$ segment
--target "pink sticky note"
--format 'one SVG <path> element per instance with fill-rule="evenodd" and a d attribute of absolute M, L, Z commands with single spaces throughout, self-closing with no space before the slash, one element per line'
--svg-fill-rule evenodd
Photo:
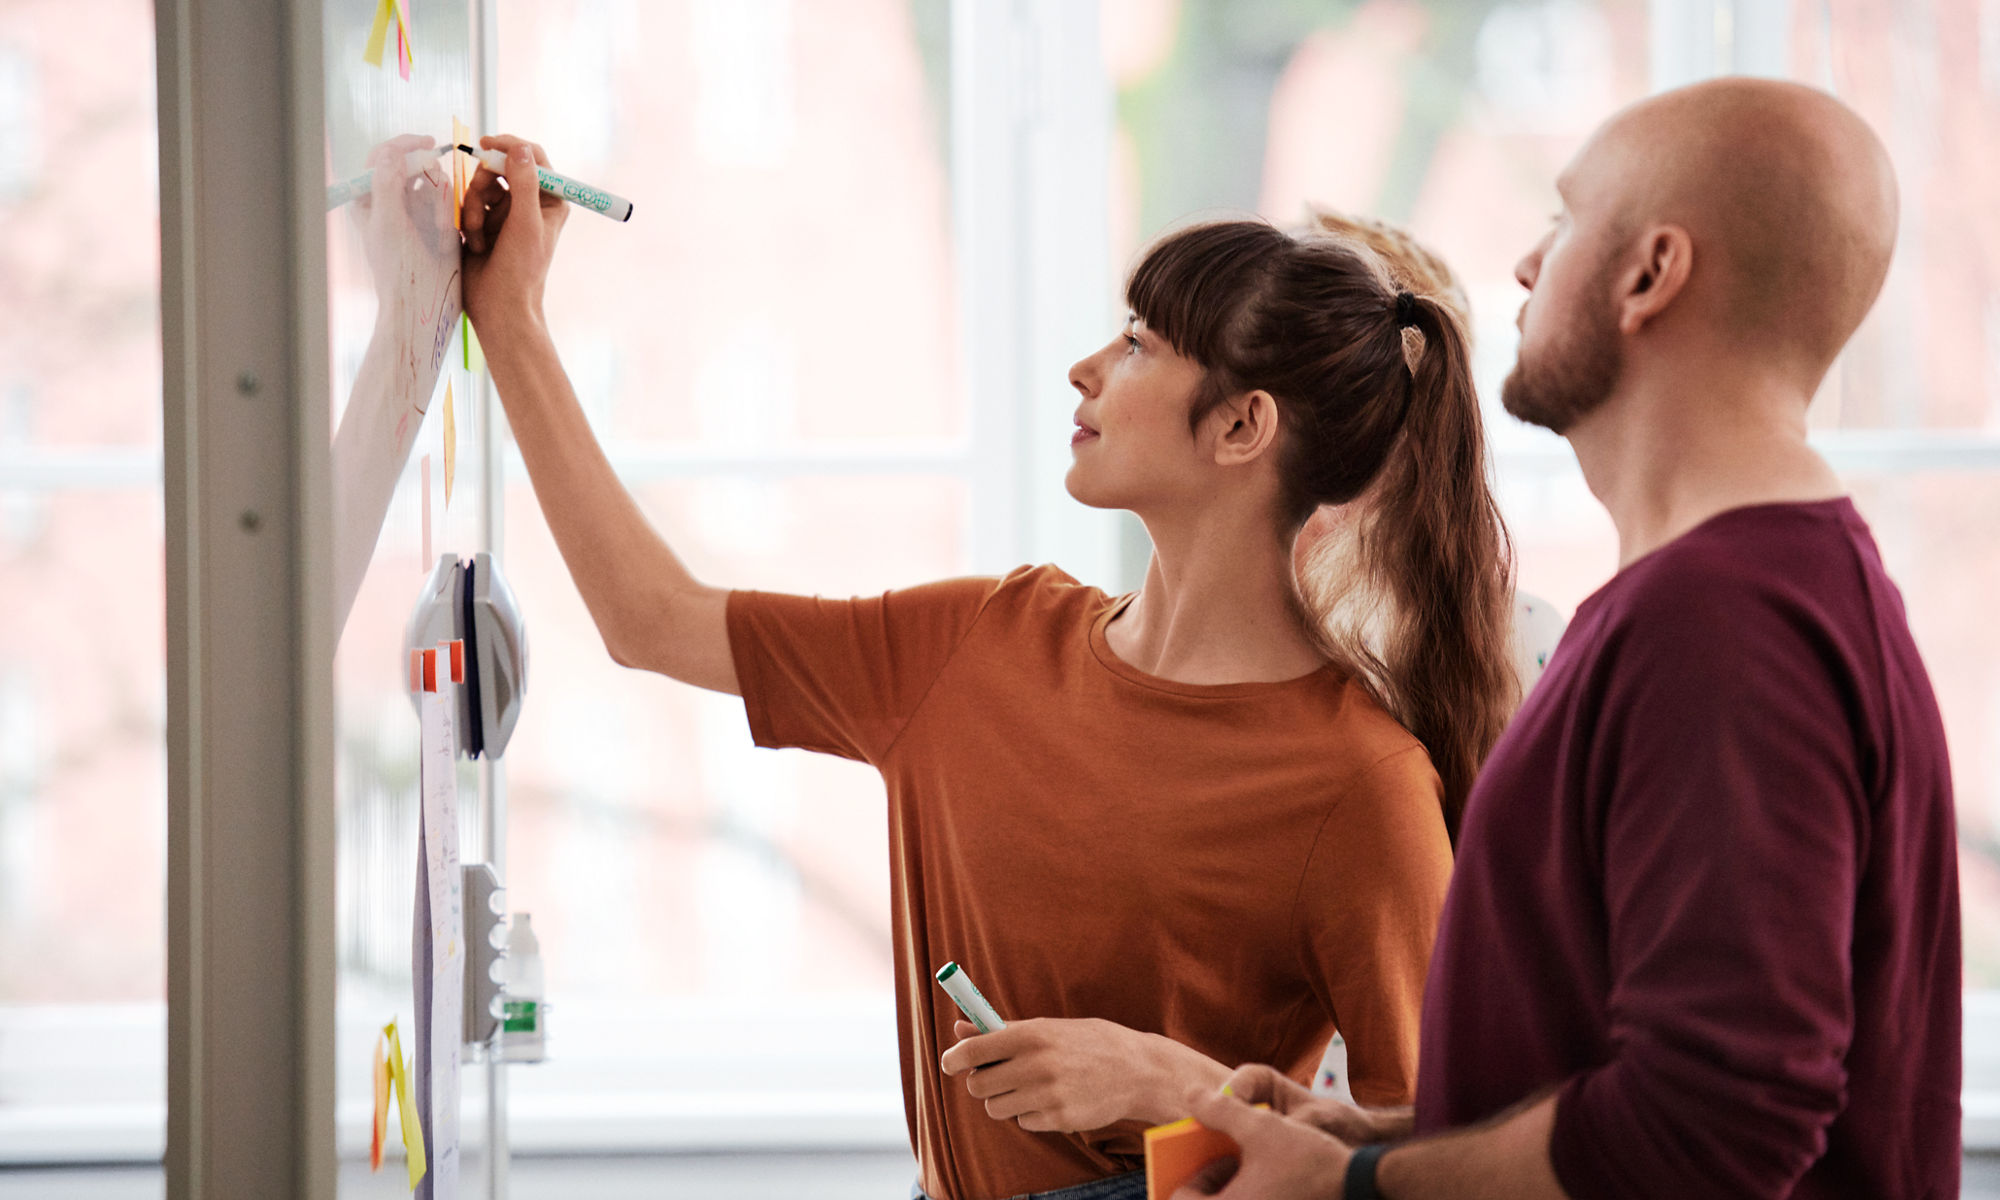
<path fill-rule="evenodd" d="M 431 456 L 425 453 L 420 460 L 421 513 L 422 530 L 421 535 L 421 565 L 424 572 L 429 572 L 433 560 L 432 545 L 431 470 Z"/>
<path fill-rule="evenodd" d="M 397 24 L 397 33 L 398 67 L 401 78 L 406 81 L 410 78 L 412 59 L 407 37 L 407 30 L 399 20 Z"/>

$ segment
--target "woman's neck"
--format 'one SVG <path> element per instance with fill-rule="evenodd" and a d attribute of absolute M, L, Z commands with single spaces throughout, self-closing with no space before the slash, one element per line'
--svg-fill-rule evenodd
<path fill-rule="evenodd" d="M 1117 657 L 1142 672 L 1180 683 L 1209 684 L 1282 681 L 1311 673 L 1326 661 L 1304 628 L 1294 584 L 1291 548 L 1267 522 L 1227 522 L 1211 512 L 1206 520 L 1183 522 L 1146 521 L 1155 547 L 1144 584 L 1130 605 L 1108 627 L 1105 635 Z"/>

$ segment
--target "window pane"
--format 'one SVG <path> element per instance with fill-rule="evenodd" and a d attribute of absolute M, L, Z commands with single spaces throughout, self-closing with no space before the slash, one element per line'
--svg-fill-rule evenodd
<path fill-rule="evenodd" d="M 0 14 L 0 1161 L 160 1152 L 164 1119 L 164 580 L 159 468 L 161 387 L 152 6 L 140 0 L 76 3 L 12 2 Z"/>
<path fill-rule="evenodd" d="M 1883 294 L 1823 388 L 1812 417 L 1817 428 L 2000 430 L 2000 240 L 1992 217 L 2000 200 L 2000 177 L 1991 148 L 2000 142 L 2000 81 L 1985 58 L 1995 47 L 1991 4 L 1829 4 L 1797 0 L 1787 5 L 1788 72 L 1793 78 L 1830 88 L 1860 111 L 1886 143 L 1896 168 L 1901 204 L 1898 249 Z"/>
<path fill-rule="evenodd" d="M 570 223 L 549 288 L 548 310 L 580 394 L 606 439 L 743 451 L 807 442 L 904 442 L 960 438 L 967 427 L 957 379 L 944 109 L 943 0 L 699 0 L 671 5 L 592 0 L 535 3 L 506 0 L 501 5 L 501 120 L 542 140 L 558 168 L 635 200 L 632 222 L 616 227 L 583 213 Z"/>
<path fill-rule="evenodd" d="M 1871 524 L 1889 572 L 1898 585 L 1944 715 L 1951 756 L 1961 839 L 1962 898 L 1968 987 L 2000 987 L 2000 624 L 1995 623 L 1993 598 L 2000 593 L 2000 550 L 1994 542 L 1994 515 L 2000 512 L 2000 473 L 1937 472 L 1913 477 L 1879 477 L 1851 479 L 1858 505 Z"/>

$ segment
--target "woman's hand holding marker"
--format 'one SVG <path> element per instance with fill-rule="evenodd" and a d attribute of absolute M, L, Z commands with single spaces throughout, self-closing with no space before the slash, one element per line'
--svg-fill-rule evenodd
<path fill-rule="evenodd" d="M 542 147 L 509 135 L 482 137 L 481 147 L 506 153 L 505 176 L 497 175 L 482 163 L 467 189 L 460 220 L 466 244 L 463 290 L 464 307 L 477 328 L 519 322 L 541 324 L 543 293 L 555 246 L 570 209 L 562 199 L 539 189 L 537 167 L 549 165 Z M 521 220 L 509 220 L 516 196 L 538 198 Z"/>
<path fill-rule="evenodd" d="M 1098 1129 L 1131 1118 L 1158 1125 L 1187 1115 L 1183 1100 L 1190 1087 L 1218 1087 L 1229 1073 L 1225 1067 L 1172 1040 L 1099 1019 L 1044 1019 L 1016 1020 L 997 1032 L 982 1035 L 970 1022 L 957 1021 L 954 1032 L 962 1039 L 940 1057 L 946 1075 L 965 1075 L 967 1089 L 995 1120 L 1017 1120 L 1022 1129 L 1040 1132 L 1066 1132 Z"/>

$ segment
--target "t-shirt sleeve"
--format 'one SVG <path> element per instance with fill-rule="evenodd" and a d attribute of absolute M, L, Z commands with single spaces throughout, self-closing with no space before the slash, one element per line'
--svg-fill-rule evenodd
<path fill-rule="evenodd" d="M 1867 808 L 1849 711 L 1856 699 L 1828 639 L 1798 607 L 1748 586 L 1704 579 L 1703 594 L 1645 606 L 1615 646 L 1590 770 L 1592 792 L 1608 799 L 1585 843 L 1600 845 L 1610 989 L 1607 1063 L 1569 1080 L 1560 1091 L 1550 1149 L 1556 1173 L 1571 1197 L 1785 1196 L 1827 1145 L 1827 1129 L 1845 1104 L 1845 1057 L 1853 1027 L 1850 949 Z"/>
<path fill-rule="evenodd" d="M 733 591 L 726 606 L 730 647 L 752 735 L 758 746 L 803 748 L 874 763 L 892 746 L 1001 582 L 991 578 L 967 578 L 937 582 L 869 597 L 838 599 L 749 591 Z"/>
<path fill-rule="evenodd" d="M 1377 1107 L 1410 1104 L 1415 1093 L 1422 996 L 1438 922 L 1449 883 L 1453 855 L 1442 815 L 1441 783 L 1422 747 L 1413 745 L 1368 767 L 1334 804 L 1309 856 L 1300 894 L 1301 953 L 1308 982 L 1345 1040 L 1351 1088 L 1357 1102 Z"/>

